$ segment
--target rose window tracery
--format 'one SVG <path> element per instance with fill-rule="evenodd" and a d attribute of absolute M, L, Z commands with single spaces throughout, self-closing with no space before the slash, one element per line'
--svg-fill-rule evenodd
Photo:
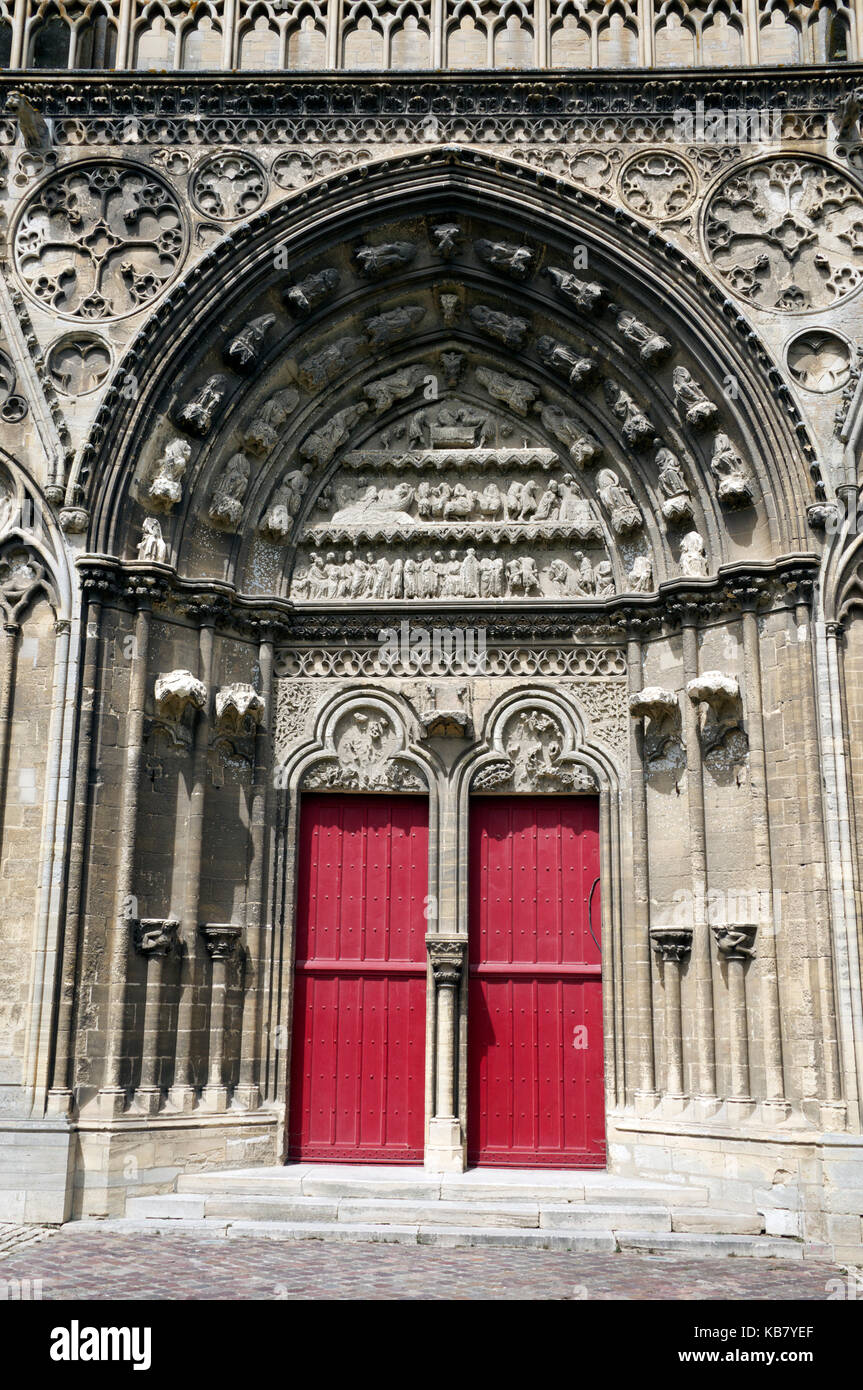
<path fill-rule="evenodd" d="M 143 308 L 159 295 L 175 274 L 186 254 L 187 236 L 178 201 L 168 185 L 151 171 L 135 165 L 104 161 L 75 165 L 55 173 L 27 202 L 14 234 L 15 267 L 26 289 L 39 303 L 65 317 L 96 321 L 122 316 Z"/>

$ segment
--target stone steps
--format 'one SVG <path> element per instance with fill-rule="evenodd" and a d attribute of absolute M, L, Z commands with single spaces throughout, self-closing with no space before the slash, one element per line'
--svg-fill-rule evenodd
<path fill-rule="evenodd" d="M 182 1232 L 189 1237 L 264 1239 L 274 1241 L 314 1240 L 331 1243 L 379 1243 L 439 1246 L 445 1248 L 498 1247 L 590 1254 L 630 1253 L 675 1256 L 686 1259 L 728 1256 L 801 1260 L 805 1252 L 802 1243 L 782 1238 L 737 1234 L 700 1234 L 668 1231 L 564 1229 L 466 1225 L 380 1224 L 341 1221 L 221 1219 L 182 1219 Z M 122 1219 L 79 1224 L 129 1234 L 177 1234 L 178 1220 L 154 1216 Z"/>
<path fill-rule="evenodd" d="M 289 1195 L 324 1198 L 375 1198 L 396 1201 L 529 1201 L 544 1203 L 598 1202 L 653 1203 L 668 1206 L 704 1206 L 708 1201 L 708 1189 L 689 1185 L 621 1178 L 603 1171 L 545 1172 L 541 1170 L 470 1170 L 463 1174 L 432 1174 L 423 1169 L 342 1165 L 295 1165 L 276 1168 L 260 1168 L 181 1175 L 176 1181 L 177 1194 L 215 1193 L 238 1196 Z"/>
<path fill-rule="evenodd" d="M 706 1188 L 622 1177 L 601 1171 L 471 1170 L 462 1174 L 432 1173 L 421 1168 L 294 1164 L 287 1166 L 181 1175 L 174 1193 L 128 1198 L 125 1219 L 109 1223 L 113 1228 L 154 1233 L 177 1232 L 230 1238 L 431 1244 L 453 1248 L 485 1245 L 592 1253 L 676 1254 L 685 1258 L 726 1255 L 802 1259 L 805 1247 L 797 1240 L 764 1236 L 763 1218 L 758 1213 L 723 1210 L 710 1206 Z"/>
<path fill-rule="evenodd" d="M 618 1227 L 636 1231 L 671 1233 L 672 1219 L 668 1207 L 623 1203 L 601 1206 L 587 1203 L 477 1202 L 434 1200 L 363 1198 L 320 1198 L 286 1195 L 186 1193 L 128 1199 L 127 1216 L 148 1219 L 251 1221 L 389 1226 L 430 1226 L 521 1229 L 609 1230 Z"/>

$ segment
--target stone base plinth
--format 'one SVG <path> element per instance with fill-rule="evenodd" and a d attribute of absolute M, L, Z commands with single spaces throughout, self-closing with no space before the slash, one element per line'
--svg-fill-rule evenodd
<path fill-rule="evenodd" d="M 460 1121 L 454 1117 L 437 1117 L 430 1120 L 428 1142 L 425 1150 L 424 1167 L 430 1171 L 443 1172 L 463 1172 L 466 1164 L 465 1148 L 462 1138 Z"/>

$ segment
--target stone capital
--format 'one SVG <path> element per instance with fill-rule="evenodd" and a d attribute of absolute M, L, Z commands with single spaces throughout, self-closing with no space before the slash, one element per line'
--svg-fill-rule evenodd
<path fill-rule="evenodd" d="M 213 923 L 202 924 L 200 929 L 204 937 L 207 950 L 214 962 L 228 959 L 232 956 L 242 934 L 242 927 L 232 924 Z"/>
<path fill-rule="evenodd" d="M 677 926 L 656 926 L 650 928 L 649 934 L 652 948 L 664 962 L 671 962 L 682 963 L 691 951 L 692 939 L 692 928 Z"/>
<path fill-rule="evenodd" d="M 435 984 L 439 987 L 455 989 L 459 986 L 464 968 L 467 946 L 467 940 L 427 938 L 427 946 Z"/>

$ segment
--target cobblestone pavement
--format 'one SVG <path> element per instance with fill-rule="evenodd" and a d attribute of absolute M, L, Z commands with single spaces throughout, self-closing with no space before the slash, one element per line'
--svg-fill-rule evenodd
<path fill-rule="evenodd" d="M 443 1250 L 431 1247 L 276 1242 L 252 1238 L 212 1239 L 182 1235 L 126 1234 L 75 1229 L 73 1224 L 42 1243 L 12 1252 L 0 1261 L 0 1297 L 16 1298 L 16 1281 L 41 1280 L 41 1299 L 288 1300 L 336 1299 L 409 1300 L 825 1300 L 827 1280 L 844 1277 L 836 1266 L 824 1263 L 752 1259 L 687 1260 L 662 1256 L 596 1255 L 492 1249 Z"/>

